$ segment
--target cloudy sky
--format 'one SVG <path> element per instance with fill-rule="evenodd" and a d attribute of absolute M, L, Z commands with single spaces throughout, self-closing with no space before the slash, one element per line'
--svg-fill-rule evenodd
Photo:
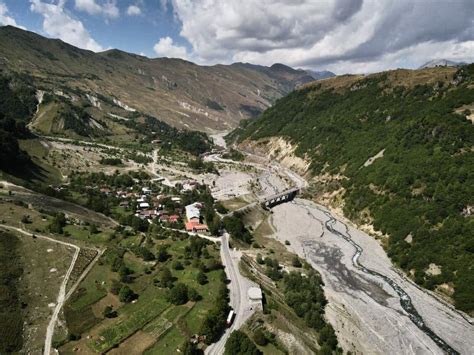
<path fill-rule="evenodd" d="M 203 64 L 228 63 L 239 61 L 267 65 L 278 62 L 293 66 L 317 70 L 327 69 L 339 73 L 365 73 L 400 67 L 415 68 L 429 60 L 439 58 L 470 62 L 474 61 L 474 0 L 0 0 L 0 24 L 21 27 L 48 37 L 57 38 L 79 47 L 96 51 L 116 48 L 150 57 L 179 57 Z"/>

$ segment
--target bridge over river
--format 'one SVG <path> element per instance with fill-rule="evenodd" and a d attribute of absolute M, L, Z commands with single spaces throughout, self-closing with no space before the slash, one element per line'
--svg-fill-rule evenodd
<path fill-rule="evenodd" d="M 260 204 L 264 209 L 270 209 L 275 206 L 279 204 L 287 202 L 293 200 L 300 191 L 300 188 L 294 187 L 283 191 L 269 196 L 258 198 L 258 200 L 241 207 L 222 216 L 223 217 L 231 216 L 237 213 L 246 211 Z"/>
<path fill-rule="evenodd" d="M 287 202 L 293 200 L 300 190 L 301 189 L 297 187 L 293 187 L 282 192 L 266 197 L 259 199 L 259 203 L 266 209 L 271 208 L 279 204 Z"/>

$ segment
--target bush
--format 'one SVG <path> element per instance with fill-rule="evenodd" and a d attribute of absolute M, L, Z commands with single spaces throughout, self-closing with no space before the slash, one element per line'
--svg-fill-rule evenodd
<path fill-rule="evenodd" d="M 110 306 L 106 306 L 103 312 L 104 317 L 109 318 L 114 318 L 118 316 L 117 311 L 116 311 Z"/>
<path fill-rule="evenodd" d="M 173 269 L 178 270 L 183 270 L 184 268 L 183 264 L 180 261 L 176 260 L 177 261 L 174 261 L 172 265 Z"/>
<path fill-rule="evenodd" d="M 189 301 L 188 292 L 188 288 L 185 284 L 181 283 L 178 283 L 172 287 L 168 293 L 167 297 L 169 302 L 173 304 L 178 305 L 184 304 Z"/>
<path fill-rule="evenodd" d="M 261 328 L 259 328 L 254 332 L 253 336 L 253 339 L 256 344 L 260 346 L 264 346 L 267 345 L 268 341 L 264 333 Z"/>
<path fill-rule="evenodd" d="M 202 296 L 193 288 L 188 288 L 188 297 L 190 301 L 196 302 L 202 299 Z"/>
<path fill-rule="evenodd" d="M 129 286 L 125 285 L 120 289 L 119 296 L 119 298 L 121 302 L 129 303 L 130 302 L 134 300 L 139 296 L 133 292 L 130 288 Z"/>
<path fill-rule="evenodd" d="M 208 283 L 208 279 L 204 272 L 200 271 L 199 272 L 196 278 L 197 281 L 200 285 L 204 285 Z"/>
<path fill-rule="evenodd" d="M 298 256 L 294 256 L 292 260 L 292 266 L 295 267 L 299 268 L 302 267 L 302 264 Z"/>
<path fill-rule="evenodd" d="M 225 346 L 225 350 L 224 355 L 257 355 L 261 354 L 261 353 L 256 346 L 248 336 L 242 331 L 237 330 L 232 332 L 227 341 Z"/>

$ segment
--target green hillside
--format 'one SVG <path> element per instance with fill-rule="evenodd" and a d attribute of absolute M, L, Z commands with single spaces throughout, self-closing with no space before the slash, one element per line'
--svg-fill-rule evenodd
<path fill-rule="evenodd" d="M 474 312 L 474 220 L 472 213 L 474 202 L 474 127 L 473 123 L 474 101 L 474 64 L 460 69 L 439 68 L 416 71 L 400 70 L 363 77 L 351 76 L 328 79 L 294 92 L 280 100 L 257 119 L 244 125 L 233 133 L 241 140 L 259 140 L 263 146 L 269 137 L 281 136 L 297 146 L 296 155 L 309 158 L 311 162 L 309 173 L 315 176 L 339 176 L 329 184 L 318 187 L 330 192 L 343 188 L 344 213 L 350 218 L 361 223 L 371 223 L 377 230 L 389 235 L 387 254 L 419 284 L 430 289 L 442 289 L 453 298 L 458 309 Z M 432 272 L 434 263 L 441 272 Z M 454 289 L 453 295 L 448 291 Z"/>

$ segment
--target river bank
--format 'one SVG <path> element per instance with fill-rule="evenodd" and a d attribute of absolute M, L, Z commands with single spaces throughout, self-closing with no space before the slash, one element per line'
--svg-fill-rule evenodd
<path fill-rule="evenodd" d="M 441 301 L 406 278 L 404 274 L 394 266 L 377 240 L 357 228 L 344 218 L 322 206 L 305 199 L 297 199 L 292 202 L 279 205 L 273 208 L 270 222 L 274 231 L 273 237 L 283 243 L 290 241 L 289 249 L 308 261 L 316 269 L 320 272 L 325 283 L 325 292 L 329 302 L 326 312 L 328 319 L 336 330 L 341 345 L 344 350 L 359 354 L 435 354 L 452 353 L 470 354 L 474 348 L 474 327 L 471 318 L 457 311 L 451 306 Z M 306 180 L 283 166 L 252 154 L 250 157 L 253 165 L 259 165 L 263 171 L 254 177 L 261 187 L 259 196 L 281 191 L 289 182 L 300 187 L 306 186 Z"/>

